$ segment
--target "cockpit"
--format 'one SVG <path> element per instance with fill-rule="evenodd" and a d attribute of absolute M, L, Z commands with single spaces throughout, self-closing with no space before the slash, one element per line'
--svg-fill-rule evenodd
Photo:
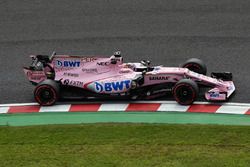
<path fill-rule="evenodd" d="M 155 68 L 150 66 L 150 61 L 146 61 L 144 60 L 139 63 L 127 63 L 125 64 L 127 68 L 129 68 L 136 72 L 147 72 L 155 70 L 153 69 Z"/>

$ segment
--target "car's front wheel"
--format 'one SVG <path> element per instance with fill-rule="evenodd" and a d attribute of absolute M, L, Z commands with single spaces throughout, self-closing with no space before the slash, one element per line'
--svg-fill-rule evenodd
<path fill-rule="evenodd" d="M 192 71 L 200 74 L 206 75 L 207 71 L 207 69 L 206 64 L 201 60 L 196 58 L 192 58 L 188 60 L 183 64 L 180 66 L 183 68 L 187 68 Z"/>
<path fill-rule="evenodd" d="M 175 99 L 179 104 L 184 105 L 189 105 L 193 103 L 197 97 L 199 92 L 199 89 L 197 83 L 196 84 L 193 80 L 187 79 L 183 79 L 176 83 L 176 84 L 172 90 L 173 95 Z"/>
<path fill-rule="evenodd" d="M 40 105 L 45 106 L 50 106 L 54 104 L 55 104 L 59 97 L 59 84 L 52 80 L 45 80 L 43 81 L 37 85 L 34 91 L 34 95 L 35 99 Z"/>

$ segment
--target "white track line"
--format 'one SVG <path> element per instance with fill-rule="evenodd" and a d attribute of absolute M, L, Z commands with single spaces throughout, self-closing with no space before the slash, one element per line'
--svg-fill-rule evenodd
<path fill-rule="evenodd" d="M 7 113 L 9 109 L 9 107 L 0 107 L 0 114 Z"/>
<path fill-rule="evenodd" d="M 68 112 L 71 106 L 72 105 L 55 105 L 53 106 L 43 106 L 41 107 L 39 112 Z"/>
<path fill-rule="evenodd" d="M 183 106 L 179 105 L 176 103 L 174 104 L 161 104 L 161 105 L 158 109 L 157 111 L 165 112 L 170 111 L 185 112 L 188 110 L 189 106 Z"/>
<path fill-rule="evenodd" d="M 98 111 L 125 111 L 129 104 L 130 103 L 126 103 L 112 104 L 107 104 L 105 103 L 101 105 Z"/>
<path fill-rule="evenodd" d="M 4 107 L 15 106 L 27 106 L 40 105 L 37 103 L 15 103 L 11 104 L 0 104 L 0 107 Z"/>
<path fill-rule="evenodd" d="M 135 103 L 153 103 L 170 104 L 178 104 L 174 101 L 115 101 L 111 103 L 110 102 L 102 101 L 97 101 L 95 102 L 89 101 L 85 102 L 80 102 L 79 104 L 87 104 L 96 103 L 109 104 L 116 105 L 114 104 Z M 223 105 L 236 106 L 249 106 L 250 108 L 250 103 L 237 103 L 231 102 L 227 103 L 220 103 L 204 102 L 194 102 L 194 104 L 209 104 Z M 0 107 L 19 106 L 27 106 L 40 105 L 37 103 L 12 103 L 10 104 L 0 104 Z M 71 104 L 59 103 L 57 104 L 60 105 L 69 105 Z M 74 104 L 78 104 L 79 103 L 72 103 Z"/>
<path fill-rule="evenodd" d="M 249 109 L 249 107 L 245 106 L 232 106 L 224 105 L 220 107 L 216 112 L 217 113 L 232 114 L 245 114 Z"/>

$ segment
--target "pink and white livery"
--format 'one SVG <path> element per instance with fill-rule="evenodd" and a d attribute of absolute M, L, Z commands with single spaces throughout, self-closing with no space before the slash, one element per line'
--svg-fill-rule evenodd
<path fill-rule="evenodd" d="M 199 88 L 205 88 L 205 99 L 212 101 L 224 101 L 228 99 L 236 89 L 232 80 L 232 74 L 228 72 L 218 73 L 212 73 L 210 77 L 206 75 L 207 70 L 205 65 L 201 60 L 194 58 L 190 59 L 179 67 L 150 66 L 150 61 L 142 61 L 138 63 L 124 63 L 122 58 L 120 52 L 116 52 L 111 57 L 107 58 L 97 57 L 75 56 L 57 55 L 54 52 L 51 56 L 43 55 L 39 55 L 31 56 L 32 60 L 32 64 L 28 67 L 24 67 L 24 71 L 30 82 L 37 86 L 34 91 L 35 100 L 41 105 L 52 105 L 61 98 L 73 97 L 88 98 L 102 98 L 100 97 L 115 99 L 119 98 L 140 99 L 148 99 L 166 95 L 167 92 L 172 92 L 175 99 L 179 104 L 186 105 L 192 104 L 199 95 Z"/>

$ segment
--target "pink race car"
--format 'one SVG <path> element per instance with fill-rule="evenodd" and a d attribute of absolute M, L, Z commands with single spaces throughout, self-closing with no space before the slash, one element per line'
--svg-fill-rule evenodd
<path fill-rule="evenodd" d="M 166 95 L 167 92 L 171 92 L 178 103 L 182 105 L 188 105 L 193 103 L 199 94 L 199 88 L 204 87 L 209 88 L 205 93 L 205 98 L 210 101 L 224 101 L 228 99 L 236 89 L 232 80 L 232 75 L 230 72 L 216 73 L 212 73 L 210 77 L 206 75 L 207 70 L 205 65 L 201 60 L 194 58 L 188 60 L 179 67 L 150 66 L 150 61 L 142 61 L 138 63 L 123 63 L 123 59 L 119 51 L 108 58 L 96 57 L 76 56 L 56 55 L 54 52 L 51 56 L 43 55 L 39 55 L 31 56 L 32 60 L 32 64 L 28 67 L 24 67 L 24 71 L 30 82 L 36 86 L 34 93 L 35 100 L 41 105 L 47 106 L 52 105 L 61 98 L 73 97 L 88 98 L 101 98 L 99 97 L 110 98 L 149 99 Z"/>

